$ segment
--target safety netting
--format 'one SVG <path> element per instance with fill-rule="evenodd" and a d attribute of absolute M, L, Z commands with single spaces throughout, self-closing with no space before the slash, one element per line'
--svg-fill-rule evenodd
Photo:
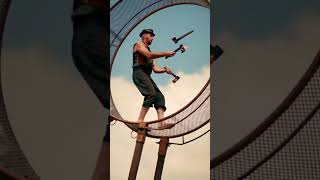
<path fill-rule="evenodd" d="M 211 179 L 217 180 L 221 179 L 225 180 L 240 179 L 268 179 L 272 180 L 285 179 L 307 179 L 313 180 L 320 179 L 320 85 L 320 51 L 315 59 L 296 86 L 280 106 L 261 124 L 250 134 L 228 150 L 212 160 L 211 161 Z"/>
<path fill-rule="evenodd" d="M 169 123 L 176 124 L 173 128 L 162 130 L 152 130 L 147 132 L 147 135 L 151 137 L 176 137 L 181 136 L 194 131 L 200 128 L 210 121 L 210 87 L 208 82 L 204 89 L 200 92 L 198 97 L 197 97 L 189 104 L 182 110 L 168 117 L 164 122 Z M 159 122 L 153 123 L 148 126 L 153 129 L 157 129 L 161 123 Z"/>
<path fill-rule="evenodd" d="M 110 16 L 110 64 L 112 68 L 117 52 L 121 46 L 122 43 L 131 31 L 141 22 L 149 16 L 158 11 L 165 8 L 177 5 L 185 4 L 196 5 L 206 8 L 210 8 L 210 2 L 206 0 L 147 0 L 149 1 L 133 0 L 128 1 L 124 0 L 122 1 L 118 1 L 115 5 L 111 7 Z M 147 132 L 147 136 L 157 138 L 164 137 L 176 137 L 195 131 L 210 121 L 210 80 L 208 82 L 198 95 L 186 106 L 174 114 L 167 117 L 164 121 L 166 123 L 174 123 L 175 125 L 173 128 L 164 130 L 157 130 L 159 126 L 160 122 L 149 123 L 149 128 L 154 129 Z M 124 120 L 118 111 L 113 101 L 112 95 L 111 94 L 110 104 L 111 102 L 110 115 L 113 119 Z M 131 123 L 126 123 L 132 130 L 136 131 L 138 127 Z M 209 64 L 209 58 L 208 60 L 208 66 Z"/>
<path fill-rule="evenodd" d="M 1 82 L 0 83 L 0 179 L 6 177 L 10 174 L 16 177 L 17 176 L 29 178 L 33 180 L 37 180 L 40 179 L 32 168 L 24 154 L 20 148 L 12 130 L 7 114 L 5 106 L 4 101 Z M 2 37 L 8 10 L 10 6 L 11 0 L 0 0 L 0 34 L 1 42 L 0 49 L 2 46 Z M 5 177 L 4 174 L 8 174 Z"/>

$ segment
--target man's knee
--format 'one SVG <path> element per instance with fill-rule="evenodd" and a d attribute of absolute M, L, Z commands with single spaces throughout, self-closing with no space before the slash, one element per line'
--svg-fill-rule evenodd
<path fill-rule="evenodd" d="M 164 95 L 160 92 L 158 92 L 157 95 L 159 99 L 163 99 L 164 101 Z"/>
<path fill-rule="evenodd" d="M 155 103 L 159 103 L 157 104 L 161 103 L 159 104 L 164 104 L 165 100 L 164 96 L 161 92 L 157 92 L 155 96 Z"/>
<path fill-rule="evenodd" d="M 157 96 L 157 98 L 154 105 L 156 109 L 162 108 L 165 112 L 166 111 L 165 100 L 164 95 L 160 92 L 158 92 L 156 96 Z"/>
<path fill-rule="evenodd" d="M 143 105 L 144 106 L 148 107 L 152 107 L 154 103 L 156 100 L 157 93 L 154 91 L 150 91 L 146 94 L 145 95 Z"/>
<path fill-rule="evenodd" d="M 155 91 L 151 91 L 147 93 L 149 94 L 146 95 L 146 99 L 150 100 L 154 100 L 153 101 L 157 98 L 157 92 Z"/>
<path fill-rule="evenodd" d="M 166 106 L 164 105 L 155 105 L 155 108 L 157 111 L 162 110 L 164 113 L 166 110 Z"/>

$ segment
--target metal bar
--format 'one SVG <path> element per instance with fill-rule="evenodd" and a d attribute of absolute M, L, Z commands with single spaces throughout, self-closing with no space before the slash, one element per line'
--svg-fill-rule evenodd
<path fill-rule="evenodd" d="M 169 146 L 169 138 L 165 137 L 164 137 L 160 139 L 159 148 L 157 164 L 154 177 L 154 180 L 161 180 L 162 173 L 165 159 L 168 146 Z"/>
<path fill-rule="evenodd" d="M 136 178 L 140 162 L 142 153 L 145 140 L 147 131 L 145 127 L 146 127 L 146 124 L 144 123 L 140 123 L 139 125 L 138 134 L 137 136 L 135 148 L 133 156 L 130 170 L 128 180 L 136 180 Z"/>
<path fill-rule="evenodd" d="M 93 174 L 92 180 L 99 180 L 106 179 L 110 179 L 110 143 L 108 142 L 104 142 L 106 143 L 103 143 L 99 154 L 98 161 L 97 159 L 96 167 Z"/>
<path fill-rule="evenodd" d="M 184 140 L 184 136 L 182 136 L 183 140 L 183 142 L 181 143 L 170 143 L 170 145 L 184 145 L 192 142 L 200 138 L 205 135 L 209 132 L 210 132 L 210 129 L 208 130 L 199 136 L 191 140 L 187 141 Z"/>

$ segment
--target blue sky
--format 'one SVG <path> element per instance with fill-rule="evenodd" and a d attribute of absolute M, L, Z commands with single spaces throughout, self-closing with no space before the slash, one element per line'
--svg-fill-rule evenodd
<path fill-rule="evenodd" d="M 119 0 L 110 0 L 110 7 L 111 7 Z"/>
<path fill-rule="evenodd" d="M 150 47 L 152 51 L 171 51 L 177 48 L 181 43 L 189 47 L 187 51 L 183 54 L 179 53 L 174 57 L 167 60 L 163 58 L 155 60 L 159 66 L 170 66 L 179 76 L 179 72 L 183 72 L 188 74 L 200 72 L 200 71 L 204 66 L 208 66 L 209 59 L 210 27 L 210 11 L 202 7 L 193 5 L 180 5 L 164 9 L 150 16 L 141 23 L 131 32 L 122 45 L 119 50 L 112 70 L 112 77 L 121 76 L 131 81 L 132 67 L 132 47 L 134 43 L 140 41 L 139 33 L 140 33 L 142 29 L 149 28 L 153 28 L 156 35 L 155 39 Z M 152 76 L 156 82 L 160 85 L 166 84 L 172 80 L 171 76 L 163 74 L 153 74 Z M 179 36 L 191 30 L 194 30 L 194 32 L 177 44 L 174 44 L 171 39 L 174 36 Z"/>

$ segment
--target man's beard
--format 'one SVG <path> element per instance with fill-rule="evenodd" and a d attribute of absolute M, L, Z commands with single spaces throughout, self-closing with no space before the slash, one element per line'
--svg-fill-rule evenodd
<path fill-rule="evenodd" d="M 147 44 L 150 45 L 152 44 L 152 41 L 147 41 Z"/>

